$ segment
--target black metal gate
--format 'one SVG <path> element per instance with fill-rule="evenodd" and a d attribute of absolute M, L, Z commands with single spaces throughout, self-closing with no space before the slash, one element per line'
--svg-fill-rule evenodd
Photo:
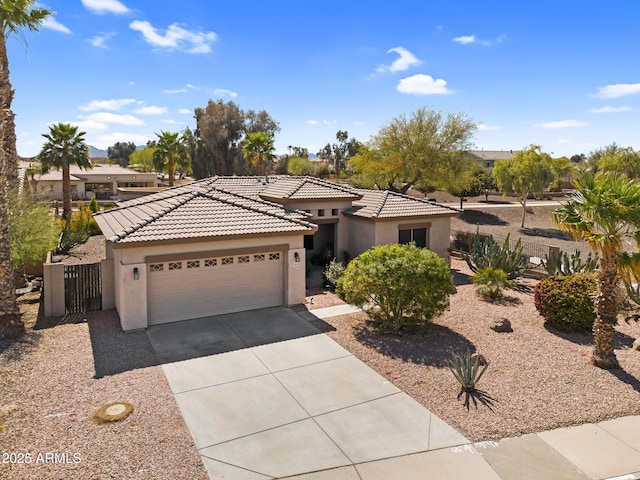
<path fill-rule="evenodd" d="M 102 306 L 101 287 L 101 263 L 96 263 L 92 264 L 64 265 L 65 297 L 65 310 L 67 314 L 101 310 Z"/>

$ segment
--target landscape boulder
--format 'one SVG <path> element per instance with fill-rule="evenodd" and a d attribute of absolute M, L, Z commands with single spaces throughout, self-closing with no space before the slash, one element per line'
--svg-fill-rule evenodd
<path fill-rule="evenodd" d="M 493 330 L 497 332 L 511 332 L 513 331 L 509 320 L 505 318 L 501 317 L 497 317 L 492 320 L 490 327 Z"/>
<path fill-rule="evenodd" d="M 632 349 L 639 351 L 640 351 L 640 338 L 639 338 L 635 340 L 632 346 Z"/>

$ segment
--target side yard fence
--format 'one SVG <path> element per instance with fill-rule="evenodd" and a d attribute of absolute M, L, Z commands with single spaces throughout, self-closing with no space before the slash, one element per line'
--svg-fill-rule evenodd
<path fill-rule="evenodd" d="M 519 240 L 522 247 L 522 252 L 528 263 L 527 267 L 533 269 L 542 268 L 542 261 L 547 255 L 551 255 L 552 252 L 559 253 L 560 247 Z M 451 250 L 468 254 L 471 250 L 476 232 L 467 232 L 455 230 L 451 230 Z M 490 235 L 479 231 L 480 238 L 486 238 L 492 236 L 497 243 L 504 244 L 506 237 L 498 235 Z M 513 249 L 518 242 L 518 239 L 509 237 L 509 247 Z"/>

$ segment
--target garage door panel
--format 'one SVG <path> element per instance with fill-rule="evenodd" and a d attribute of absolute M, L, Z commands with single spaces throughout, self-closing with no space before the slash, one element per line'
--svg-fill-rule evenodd
<path fill-rule="evenodd" d="M 151 264 L 148 269 L 148 316 L 150 325 L 206 316 L 281 305 L 284 303 L 284 262 L 282 253 L 272 255 L 265 253 L 210 259 L 197 259 L 159 264 Z"/>

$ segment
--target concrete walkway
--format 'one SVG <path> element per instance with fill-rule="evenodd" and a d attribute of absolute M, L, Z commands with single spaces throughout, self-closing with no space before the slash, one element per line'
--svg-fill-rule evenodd
<path fill-rule="evenodd" d="M 293 478 L 302 480 L 475 479 L 479 480 L 518 479 L 617 479 L 632 480 L 640 477 L 640 417 L 633 417 L 490 442 L 472 443 L 307 322 L 311 312 L 319 318 L 329 318 L 342 310 L 330 307 L 299 315 L 284 307 L 212 317 L 148 328 L 147 334 L 159 358 L 166 362 L 163 369 L 211 479 L 253 479 Z"/>

